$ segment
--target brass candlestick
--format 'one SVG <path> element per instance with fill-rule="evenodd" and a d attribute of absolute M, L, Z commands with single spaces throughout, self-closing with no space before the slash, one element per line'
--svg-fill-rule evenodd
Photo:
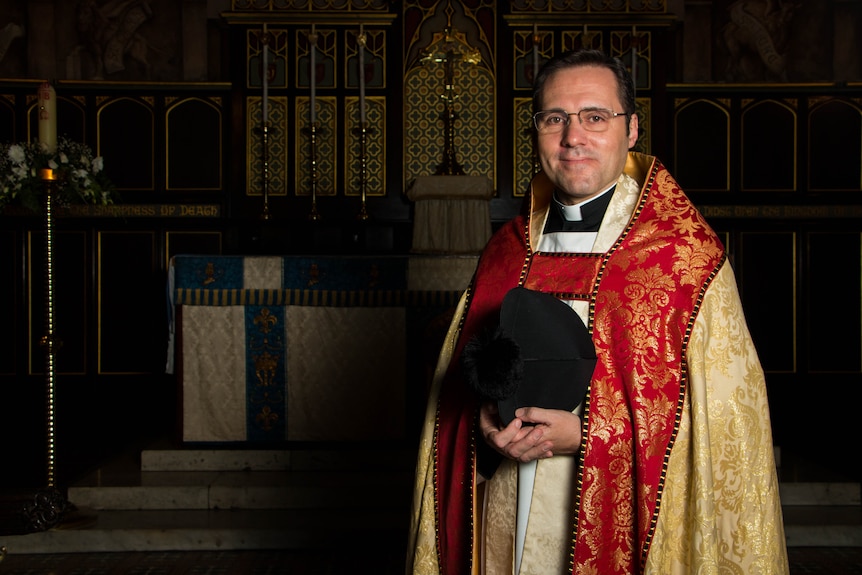
<path fill-rule="evenodd" d="M 308 220 L 318 221 L 321 217 L 317 209 L 317 182 L 318 184 L 316 139 L 318 126 L 318 122 L 311 122 L 310 126 L 308 130 L 310 137 L 311 179 L 311 209 L 308 215 Z"/>
<path fill-rule="evenodd" d="M 366 202 L 367 174 L 367 134 L 370 131 L 367 126 L 367 122 L 361 122 L 361 127 L 359 128 L 360 142 L 360 183 L 361 197 L 360 210 L 357 216 L 357 220 L 365 220 L 369 219 L 369 215 L 367 211 Z"/>
<path fill-rule="evenodd" d="M 47 442 L 46 459 L 46 488 L 37 492 L 32 503 L 25 506 L 23 513 L 27 529 L 34 531 L 41 531 L 49 529 L 57 525 L 66 513 L 74 508 L 56 488 L 55 461 L 55 356 L 60 343 L 55 337 L 54 328 L 53 232 L 53 205 L 57 182 L 56 175 L 53 169 L 41 169 L 40 174 L 44 189 L 45 241 L 44 261 L 45 271 L 45 331 L 41 344 L 45 350 L 46 410 L 46 438 Z"/>
<path fill-rule="evenodd" d="M 53 262 L 53 198 L 56 187 L 56 177 L 52 169 L 44 169 L 39 173 L 45 188 L 45 299 L 46 308 L 45 331 L 41 343 L 45 350 L 45 364 L 47 415 L 47 487 L 52 489 L 55 485 L 55 457 L 54 424 L 55 360 L 57 342 L 54 337 Z"/>
<path fill-rule="evenodd" d="M 269 121 L 264 121 L 261 129 L 262 137 L 263 175 L 263 208 L 259 218 L 268 221 L 271 217 L 269 210 L 269 153 L 268 138 L 270 127 Z"/>
<path fill-rule="evenodd" d="M 541 170 L 541 164 L 539 159 L 538 150 L 538 146 L 537 135 L 532 127 L 524 131 L 528 132 L 531 137 L 532 144 L 531 159 L 532 171 L 533 175 L 538 174 Z"/>
<path fill-rule="evenodd" d="M 445 134 L 444 160 L 437 168 L 435 175 L 464 175 L 464 171 L 457 159 L 455 149 L 455 123 L 458 118 L 455 108 L 455 102 L 459 97 L 454 88 L 454 62 L 455 56 L 450 50 L 443 59 L 445 66 L 445 92 L 441 97 L 445 103 L 445 110 L 443 114 Z"/>
<path fill-rule="evenodd" d="M 445 109 L 442 115 L 444 122 L 445 136 L 443 161 L 436 168 L 435 175 L 463 175 L 464 171 L 457 159 L 455 148 L 455 123 L 458 118 L 455 108 L 455 102 L 459 97 L 455 90 L 455 65 L 457 61 L 469 64 L 477 64 L 482 61 L 478 50 L 469 45 L 464 34 L 453 29 L 450 21 L 442 33 L 434 33 L 431 44 L 422 54 L 422 64 L 435 63 L 444 65 L 444 86 L 445 92 L 441 96 L 445 103 Z"/>

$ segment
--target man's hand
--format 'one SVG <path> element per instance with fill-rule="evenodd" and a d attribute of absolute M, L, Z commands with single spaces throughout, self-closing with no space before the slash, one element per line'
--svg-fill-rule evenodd
<path fill-rule="evenodd" d="M 479 428 L 486 442 L 494 449 L 505 456 L 520 462 L 524 462 L 551 457 L 556 454 L 572 454 L 577 452 L 581 444 L 581 421 L 578 416 L 568 411 L 533 407 L 519 408 L 515 413 L 515 418 L 505 427 L 501 427 L 496 404 L 492 402 L 485 402 L 480 409 Z M 525 422 L 533 425 L 524 426 Z"/>

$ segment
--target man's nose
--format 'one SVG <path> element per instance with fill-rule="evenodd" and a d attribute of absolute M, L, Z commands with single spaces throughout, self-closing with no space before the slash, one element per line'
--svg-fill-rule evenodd
<path fill-rule="evenodd" d="M 566 126 L 565 125 L 561 133 L 561 141 L 562 145 L 567 146 L 575 145 L 583 140 L 586 133 L 577 116 L 570 116 L 570 120 Z"/>

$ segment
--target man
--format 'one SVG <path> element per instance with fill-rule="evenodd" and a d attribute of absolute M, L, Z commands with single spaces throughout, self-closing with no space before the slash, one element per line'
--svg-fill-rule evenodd
<path fill-rule="evenodd" d="M 657 159 L 628 151 L 636 142 L 638 130 L 633 84 L 622 63 L 595 50 L 566 54 L 548 63 L 536 78 L 534 97 L 535 121 L 542 171 L 532 181 L 529 211 L 503 226 L 488 243 L 447 335 L 431 391 L 418 462 L 408 569 L 411 573 L 631 574 L 788 573 L 788 569 L 764 378 L 743 314 L 733 274 L 720 241 Z M 502 298 L 515 286 L 548 293 L 568 302 L 590 331 L 598 360 L 584 402 L 573 411 L 524 406 L 504 427 L 492 402 L 483 401 L 464 384 L 458 358 L 467 341 L 498 322 Z"/>

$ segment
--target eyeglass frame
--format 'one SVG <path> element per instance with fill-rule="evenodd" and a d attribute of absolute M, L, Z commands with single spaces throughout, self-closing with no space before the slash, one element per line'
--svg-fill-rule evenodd
<path fill-rule="evenodd" d="M 562 125 L 560 132 L 571 124 L 571 116 L 577 116 L 580 126 L 584 127 L 584 130 L 596 133 L 600 133 L 608 130 L 610 126 L 609 121 L 620 116 L 625 116 L 628 118 L 632 115 L 627 112 L 615 112 L 610 109 L 594 107 L 587 107 L 575 112 L 568 112 L 561 108 L 545 110 L 541 110 L 532 115 L 533 125 L 539 134 L 546 133 L 554 134 L 559 132 L 543 132 L 539 127 L 537 120 L 539 115 L 557 112 L 564 114 L 566 117 L 566 123 Z M 580 115 L 584 112 L 607 112 L 612 115 L 608 120 L 608 127 L 603 130 L 593 130 L 585 125 Z"/>

